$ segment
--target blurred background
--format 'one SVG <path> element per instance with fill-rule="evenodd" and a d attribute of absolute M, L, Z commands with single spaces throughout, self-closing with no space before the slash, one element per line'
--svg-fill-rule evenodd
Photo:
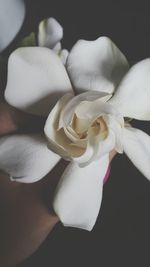
<path fill-rule="evenodd" d="M 120 267 L 129 266 L 150 266 L 150 258 L 149 254 L 150 240 L 150 184 L 134 167 L 126 157 L 121 155 L 116 157 L 113 161 L 111 168 L 111 173 L 110 178 L 104 187 L 104 192 L 102 205 L 96 225 L 92 232 L 88 232 L 81 230 L 70 228 L 65 228 L 60 224 L 58 224 L 40 248 L 31 257 L 17 267 L 37 267 L 64 266 L 68 267 L 77 266 L 101 266 L 105 267 L 110 266 Z M 135 1 L 112 0 L 86 1 L 82 0 L 78 1 L 42 0 L 27 0 L 27 13 L 25 21 L 21 31 L 14 42 L 7 51 L 13 50 L 18 40 L 33 31 L 36 31 L 38 25 L 41 20 L 47 17 L 53 16 L 61 23 L 64 28 L 64 34 L 63 47 L 70 49 L 78 39 L 83 39 L 92 40 L 104 35 L 109 36 L 132 63 L 150 57 L 150 14 L 148 6 L 148 2 L 144 1 L 139 2 Z M 133 125 L 141 129 L 150 134 L 150 124 L 145 122 L 143 123 L 134 121 Z"/>

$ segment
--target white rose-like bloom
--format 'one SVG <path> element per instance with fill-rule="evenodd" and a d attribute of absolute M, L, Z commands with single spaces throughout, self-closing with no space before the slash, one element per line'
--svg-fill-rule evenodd
<path fill-rule="evenodd" d="M 55 152 L 62 156 L 63 158 L 77 162 L 80 167 L 84 167 L 91 163 L 92 161 L 100 159 L 103 155 L 107 154 L 114 149 L 121 154 L 123 152 L 122 139 L 122 129 L 124 126 L 124 121 L 122 116 L 112 105 L 107 102 L 111 97 L 111 95 L 101 92 L 89 91 L 75 96 L 68 94 L 62 97 L 58 102 L 48 117 L 45 127 L 45 133 L 49 142 L 48 141 L 48 146 Z"/>
<path fill-rule="evenodd" d="M 0 168 L 9 174 L 13 180 L 24 182 L 33 182 L 42 178 L 56 166 L 61 157 L 70 161 L 61 178 L 56 190 L 53 205 L 55 211 L 64 225 L 91 230 L 95 224 L 100 208 L 102 197 L 103 181 L 109 165 L 109 152 L 113 149 L 120 153 L 125 152 L 137 168 L 150 180 L 150 173 L 149 165 L 150 159 L 150 137 L 142 131 L 131 127 L 126 121 L 126 117 L 142 120 L 150 120 L 150 59 L 143 60 L 130 68 L 126 58 L 111 40 L 106 37 L 101 37 L 94 41 L 78 41 L 72 49 L 67 59 L 66 68 L 62 63 L 59 57 L 50 49 L 41 47 L 21 48 L 13 52 L 9 59 L 8 66 L 8 79 L 5 94 L 5 98 L 7 102 L 17 108 L 30 113 L 47 117 L 45 128 L 45 135 L 16 135 L 0 138 Z"/>

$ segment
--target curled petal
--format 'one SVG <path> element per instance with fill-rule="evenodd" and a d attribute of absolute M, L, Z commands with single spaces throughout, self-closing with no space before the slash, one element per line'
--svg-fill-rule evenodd
<path fill-rule="evenodd" d="M 112 114 L 110 115 L 104 115 L 103 118 L 104 118 L 108 128 L 111 134 L 111 132 L 114 134 L 115 138 L 115 144 L 114 149 L 119 153 L 123 153 L 123 146 L 122 141 L 123 135 L 122 137 L 123 133 L 122 130 L 124 127 L 124 122 L 123 118 L 122 118 L 118 116 L 119 117 L 112 116 Z M 117 117 L 118 119 L 118 120 L 116 119 Z"/>
<path fill-rule="evenodd" d="M 80 168 L 76 163 L 72 162 L 69 164 L 64 172 L 60 181 L 57 187 L 54 199 L 54 209 L 63 224 L 66 226 L 81 228 L 86 230 L 91 231 L 96 221 L 99 211 L 102 199 L 103 180 L 107 171 L 109 163 L 109 158 L 107 154 L 106 156 L 102 158 L 98 161 L 94 162 L 86 167 Z"/>
<path fill-rule="evenodd" d="M 9 44 L 12 41 L 19 31 L 23 23 L 25 15 L 25 8 L 24 1 L 22 0 L 0 0 L 0 51 L 2 52 Z"/>
<path fill-rule="evenodd" d="M 116 140 L 114 132 L 111 130 L 110 130 L 106 139 L 102 139 L 101 136 L 95 136 L 97 137 L 92 136 L 92 135 L 88 137 L 88 142 L 87 147 L 84 153 L 79 157 L 74 158 L 74 161 L 77 162 L 80 167 L 84 167 L 90 165 L 88 164 L 92 164 L 93 161 L 97 161 L 114 149 L 116 144 Z"/>
<path fill-rule="evenodd" d="M 112 41 L 106 37 L 101 37 L 94 41 L 89 41 L 81 40 L 76 43 L 69 54 L 66 66 L 72 82 L 74 86 L 77 93 L 81 93 L 81 92 L 89 90 L 100 91 L 109 93 L 113 93 L 116 87 L 119 83 L 122 78 L 128 70 L 128 63 L 125 57 Z"/>
<path fill-rule="evenodd" d="M 73 150 L 75 150 L 75 148 L 69 146 L 69 140 L 66 135 L 63 131 L 59 131 L 59 122 L 60 114 L 65 106 L 68 102 L 69 100 L 73 98 L 73 94 L 66 94 L 60 99 L 50 113 L 46 121 L 44 129 L 45 134 L 48 140 L 48 144 L 49 148 L 63 157 L 67 157 L 70 149 Z"/>
<path fill-rule="evenodd" d="M 14 135 L 6 137 L 0 138 L 0 169 L 9 174 L 11 179 L 14 180 L 25 183 L 30 183 L 35 182 L 43 178 L 46 174 L 50 172 L 60 159 L 60 157 L 49 150 L 48 150 L 44 136 L 37 134 L 35 135 L 31 134 L 29 135 Z"/>
<path fill-rule="evenodd" d="M 63 29 L 61 25 L 55 19 L 51 17 L 51 18 L 43 20 L 39 25 L 38 40 L 39 47 L 40 46 L 47 47 L 53 49 L 58 42 L 63 38 Z"/>
<path fill-rule="evenodd" d="M 131 68 L 122 81 L 115 94 L 111 100 L 109 102 L 117 108 L 123 115 L 123 116 L 133 118 L 140 120 L 150 120 L 150 59 L 146 59 L 136 64 Z"/>
<path fill-rule="evenodd" d="M 66 93 L 72 92 L 72 88 L 66 71 L 61 61 L 57 55 L 47 48 L 37 47 L 29 47 L 27 48 L 20 48 L 13 52 L 10 57 L 8 64 L 8 77 L 7 84 L 5 92 L 5 98 L 8 103 L 17 108 L 30 113 L 38 115 L 48 115 L 50 111 L 53 107 L 59 98 Z"/>
<path fill-rule="evenodd" d="M 150 136 L 143 132 L 143 131 L 130 127 L 126 128 L 125 128 L 123 132 L 123 143 L 124 151 L 132 162 L 147 179 L 150 180 Z"/>
<path fill-rule="evenodd" d="M 60 128 L 65 126 L 69 124 L 77 106 L 83 101 L 90 101 L 89 105 L 86 110 L 93 104 L 91 103 L 97 99 L 99 99 L 99 104 L 101 104 L 101 105 L 107 101 L 111 98 L 111 95 L 103 92 L 89 91 L 78 95 L 72 99 L 72 100 L 67 103 L 65 107 L 61 113 L 60 119 L 59 122 L 59 126 Z M 91 114 L 91 110 L 89 108 L 89 113 L 87 114 Z"/>

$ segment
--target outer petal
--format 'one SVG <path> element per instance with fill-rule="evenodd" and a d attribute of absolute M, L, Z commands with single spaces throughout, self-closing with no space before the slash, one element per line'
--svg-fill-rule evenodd
<path fill-rule="evenodd" d="M 124 150 L 127 155 L 136 167 L 140 170 L 142 174 L 150 180 L 150 136 L 147 135 L 147 134 L 140 130 L 134 128 L 128 127 L 129 128 L 125 128 L 123 134 L 123 142 Z"/>
<path fill-rule="evenodd" d="M 110 101 L 110 103 L 114 105 L 124 116 L 141 120 L 150 120 L 150 59 L 146 59 L 134 65 L 129 71 L 122 81 L 114 96 Z"/>
<path fill-rule="evenodd" d="M 0 0 L 0 51 L 4 50 L 14 38 L 20 29 L 24 20 L 25 14 L 25 8 L 24 1 L 22 0 Z"/>
<path fill-rule="evenodd" d="M 73 99 L 73 94 L 66 94 L 60 99 L 50 113 L 46 121 L 44 129 L 45 134 L 48 140 L 48 144 L 49 148 L 63 157 L 67 157 L 68 155 L 69 146 L 67 136 L 66 139 L 64 134 L 63 136 L 63 133 L 58 131 L 59 124 L 59 120 L 60 114 L 63 109 L 67 103 L 72 97 Z M 67 149 L 66 151 L 64 147 L 68 148 Z"/>
<path fill-rule="evenodd" d="M 39 25 L 38 40 L 39 47 L 40 46 L 47 47 L 52 49 L 63 37 L 63 29 L 61 25 L 53 18 L 51 16 L 51 18 L 43 20 Z"/>
<path fill-rule="evenodd" d="M 60 97 L 66 93 L 72 91 L 71 85 L 66 71 L 58 56 L 49 49 L 48 48 L 34 47 L 30 47 L 28 48 L 20 48 L 11 54 L 8 65 L 8 78 L 7 85 L 5 93 L 5 97 L 8 103 L 15 107 L 25 111 L 31 113 L 38 115 L 47 115 Z"/>
<path fill-rule="evenodd" d="M 43 178 L 56 164 L 59 161 L 60 157 L 47 149 L 47 147 L 44 136 L 40 135 L 35 135 L 13 135 L 8 137 L 4 137 L 0 139 L 0 169 L 4 171 L 9 174 L 12 179 L 20 182 L 29 183 L 35 182 Z"/>
<path fill-rule="evenodd" d="M 107 171 L 109 162 L 108 155 L 97 161 L 96 161 L 84 168 L 80 168 L 76 163 L 72 162 L 70 163 L 63 174 L 61 179 L 59 183 L 55 194 L 53 207 L 56 213 L 59 217 L 62 223 L 66 226 L 81 228 L 90 231 L 93 227 L 96 221 L 99 211 L 101 203 L 102 197 L 103 180 Z"/>
<path fill-rule="evenodd" d="M 68 57 L 67 64 L 67 68 L 72 82 L 77 92 L 77 93 L 89 90 L 108 92 L 106 93 L 112 93 L 128 69 L 128 64 L 126 58 L 116 46 L 109 38 L 105 37 L 101 37 L 94 41 L 88 41 L 82 40 L 78 41 L 72 49 Z"/>

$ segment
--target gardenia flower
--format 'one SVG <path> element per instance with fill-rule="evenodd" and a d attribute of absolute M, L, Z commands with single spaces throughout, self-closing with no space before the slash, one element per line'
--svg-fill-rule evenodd
<path fill-rule="evenodd" d="M 127 122 L 126 117 L 141 120 L 150 120 L 149 90 L 150 82 L 150 59 L 143 60 L 130 68 L 126 58 L 111 40 L 106 37 L 101 37 L 94 41 L 87 41 L 81 40 L 76 43 L 68 56 L 65 68 L 60 59 L 51 49 L 40 47 L 19 48 L 11 54 L 8 64 L 8 79 L 5 94 L 6 101 L 13 106 L 24 111 L 47 118 L 44 130 L 46 137 L 42 134 L 12 135 L 0 139 L 0 168 L 9 174 L 11 179 L 22 182 L 34 182 L 44 177 L 59 161 L 61 157 L 70 161 L 61 178 L 56 190 L 53 203 L 54 210 L 64 225 L 91 230 L 95 224 L 100 208 L 102 198 L 103 180 L 109 167 L 109 152 L 114 149 L 119 153 L 125 152 L 134 164 L 146 177 L 150 180 L 149 162 L 150 156 L 150 137 L 142 131 L 131 127 Z"/>
<path fill-rule="evenodd" d="M 122 129 L 124 126 L 124 120 L 122 116 L 108 101 L 112 95 L 101 92 L 89 91 L 75 96 L 72 94 L 67 94 L 61 98 L 51 112 L 46 122 L 45 129 L 45 133 L 47 137 L 48 141 L 48 146 L 55 152 L 60 155 L 67 160 L 77 162 L 80 167 L 84 167 L 88 165 L 92 162 L 100 158 L 104 155 L 109 153 L 114 149 L 119 153 L 123 153 L 122 136 Z"/>

